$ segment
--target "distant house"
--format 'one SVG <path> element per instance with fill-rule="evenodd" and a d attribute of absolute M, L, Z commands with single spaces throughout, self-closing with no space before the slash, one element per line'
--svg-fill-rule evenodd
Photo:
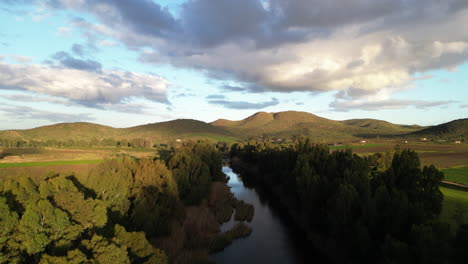
<path fill-rule="evenodd" d="M 177 140 L 176 138 L 176 142 L 182 142 L 182 139 L 178 138 Z"/>
<path fill-rule="evenodd" d="M 366 143 L 367 141 L 366 140 L 362 140 L 361 143 Z"/>
<path fill-rule="evenodd" d="M 453 143 L 457 144 L 461 144 L 461 141 L 456 141 Z"/>

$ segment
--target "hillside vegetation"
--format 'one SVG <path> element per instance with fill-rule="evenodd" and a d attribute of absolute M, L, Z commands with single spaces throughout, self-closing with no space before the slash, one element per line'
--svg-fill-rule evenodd
<path fill-rule="evenodd" d="M 431 127 L 421 130 L 413 132 L 412 135 L 422 136 L 426 136 L 430 137 L 432 136 L 440 138 L 452 139 L 461 140 L 468 136 L 468 118 L 464 119 L 460 119 L 445 123 Z"/>
<path fill-rule="evenodd" d="M 323 118 L 307 112 L 288 111 L 284 112 L 272 113 L 260 112 L 255 114 L 242 120 L 237 121 L 233 121 L 222 119 L 217 120 L 211 123 L 212 125 L 223 128 L 237 135 L 243 135 L 246 137 L 265 136 L 280 137 L 289 137 L 295 135 L 300 135 L 309 136 L 319 140 L 336 141 L 356 140 L 357 138 L 382 135 L 384 136 L 405 134 L 422 129 L 422 127 L 393 124 L 385 121 L 370 119 L 357 119 L 341 121 L 337 121 Z"/>
<path fill-rule="evenodd" d="M 130 141 L 133 139 L 149 139 L 153 141 L 172 141 L 178 138 L 190 139 L 203 138 L 211 138 L 215 140 L 224 139 L 231 141 L 237 138 L 229 132 L 221 128 L 216 127 L 204 122 L 190 119 L 179 119 L 171 121 L 143 125 L 126 128 L 116 128 L 90 123 L 83 122 L 73 123 L 63 123 L 23 130 L 12 130 L 0 131 L 0 139 L 29 141 L 33 140 L 42 142 L 59 140 L 62 141 L 100 141 L 104 139 L 112 139 L 112 141 L 119 141 L 124 139 Z"/>
<path fill-rule="evenodd" d="M 354 141 L 364 138 L 384 137 L 397 138 L 419 137 L 423 136 L 433 139 L 450 139 L 463 140 L 464 136 L 468 134 L 468 119 L 462 119 L 431 127 L 423 127 L 416 125 L 406 125 L 394 124 L 386 121 L 373 119 L 354 119 L 341 121 L 331 120 L 307 112 L 287 111 L 274 113 L 258 112 L 244 119 L 235 121 L 224 119 L 219 119 L 210 123 L 189 119 L 181 119 L 126 128 L 116 128 L 90 123 L 81 122 L 75 123 L 64 123 L 23 130 L 12 130 L 0 131 L 0 140 L 12 140 L 45 142 L 50 141 L 99 141 L 108 140 L 108 145 L 116 145 L 115 141 L 128 142 L 136 139 L 141 140 L 133 144 L 142 147 L 156 143 L 163 143 L 172 142 L 178 139 L 210 139 L 214 141 L 221 141 L 230 142 L 259 137 L 286 139 L 299 135 L 311 137 L 318 141 L 332 142 L 345 142 Z M 6 147 L 15 147 L 7 144 Z"/>

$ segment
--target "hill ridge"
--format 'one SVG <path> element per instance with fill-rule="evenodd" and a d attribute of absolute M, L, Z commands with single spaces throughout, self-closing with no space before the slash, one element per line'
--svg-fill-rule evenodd
<path fill-rule="evenodd" d="M 227 138 L 231 140 L 253 138 L 261 136 L 267 136 L 285 138 L 295 135 L 303 135 L 312 137 L 318 141 L 331 141 L 356 140 L 363 138 L 381 136 L 411 136 L 433 134 L 441 137 L 445 135 L 452 136 L 468 135 L 468 119 L 459 119 L 431 127 L 426 127 L 415 125 L 406 125 L 394 124 L 388 121 L 368 118 L 358 119 L 352 119 L 340 121 L 328 119 L 311 113 L 300 111 L 284 111 L 280 112 L 257 112 L 241 120 L 218 119 L 209 123 L 193 119 L 184 118 L 146 124 L 124 128 L 117 128 L 90 122 L 65 122 L 28 129 L 17 129 L 0 131 L 0 139 L 38 140 L 42 141 L 59 139 L 64 140 L 88 140 L 94 138 L 102 139 L 107 138 L 121 139 L 148 138 L 156 140 L 168 140 L 176 138 L 209 138 L 223 140 Z"/>

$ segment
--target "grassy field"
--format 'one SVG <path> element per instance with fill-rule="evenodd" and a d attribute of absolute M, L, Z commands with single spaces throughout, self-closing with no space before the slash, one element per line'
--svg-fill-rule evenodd
<path fill-rule="evenodd" d="M 465 192 L 442 187 L 440 188 L 444 196 L 443 207 L 442 212 L 440 216 L 442 221 L 448 223 L 452 226 L 452 230 L 456 230 L 456 227 L 461 224 L 468 224 L 468 192 Z"/>
<path fill-rule="evenodd" d="M 400 149 L 409 149 L 414 150 L 419 154 L 422 165 L 434 165 L 438 168 L 443 169 L 464 166 L 468 165 L 468 145 L 462 144 L 439 144 L 419 142 L 410 142 L 407 144 L 399 144 Z M 393 141 L 381 142 L 368 142 L 370 143 L 353 149 L 353 152 L 358 154 L 365 155 L 380 152 L 384 152 L 388 150 L 394 150 L 395 146 L 398 142 Z"/>
<path fill-rule="evenodd" d="M 129 156 L 137 158 L 143 158 L 151 156 L 157 156 L 156 149 L 116 148 L 97 147 L 95 148 L 35 148 L 17 148 L 7 149 L 8 155 L 0 159 L 0 179 L 4 180 L 24 176 L 28 176 L 38 181 L 44 178 L 49 172 L 64 173 L 73 173 L 77 176 L 85 175 L 101 161 L 105 159 L 123 156 Z"/>
<path fill-rule="evenodd" d="M 338 150 L 351 148 L 352 149 L 368 148 L 372 148 L 379 147 L 390 146 L 387 144 L 367 144 L 363 145 L 350 145 L 334 146 L 330 146 L 329 149 L 332 150 Z"/>
<path fill-rule="evenodd" d="M 460 167 L 445 169 L 443 171 L 445 175 L 445 180 L 458 183 L 464 184 L 468 185 L 468 166 L 464 167 Z"/>
<path fill-rule="evenodd" d="M 0 168 L 21 167 L 28 167 L 43 166 L 72 165 L 93 164 L 97 164 L 101 162 L 103 160 L 71 160 L 69 161 L 56 161 L 36 162 L 29 162 L 19 163 L 21 162 L 15 163 L 0 163 Z"/>

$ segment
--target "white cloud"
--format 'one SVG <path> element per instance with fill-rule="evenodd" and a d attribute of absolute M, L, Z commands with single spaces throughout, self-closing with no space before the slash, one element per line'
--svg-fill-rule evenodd
<path fill-rule="evenodd" d="M 32 61 L 32 57 L 28 56 L 11 55 L 9 57 L 19 63 L 28 63 Z"/>
<path fill-rule="evenodd" d="M 0 63 L 0 89 L 8 89 L 29 91 L 35 93 L 66 98 L 78 103 L 91 106 L 95 106 L 100 103 L 119 103 L 126 98 L 137 97 L 142 97 L 155 102 L 167 103 L 166 91 L 169 83 L 164 79 L 157 76 L 118 71 L 104 70 L 97 72 L 84 71 L 66 68 L 50 67 L 39 65 L 20 65 Z"/>
<path fill-rule="evenodd" d="M 71 33 L 72 29 L 67 27 L 59 27 L 56 32 L 56 35 L 59 36 L 69 36 Z"/>
<path fill-rule="evenodd" d="M 413 100 L 406 100 L 392 99 L 388 98 L 390 99 L 376 100 L 361 99 L 355 100 L 336 100 L 329 105 L 335 111 L 345 112 L 356 109 L 371 111 L 391 109 L 402 109 L 410 107 L 414 107 L 420 109 L 425 109 L 435 107 L 439 107 L 446 106 L 450 104 L 456 103 L 458 101 L 447 100 L 449 101 L 435 101 Z"/>
<path fill-rule="evenodd" d="M 157 64 L 164 63 L 201 70 L 213 77 L 244 83 L 247 89 L 259 92 L 268 91 L 284 92 L 297 91 L 341 91 L 351 97 L 346 101 L 357 101 L 372 96 L 388 101 L 396 91 L 410 87 L 412 82 L 426 76 L 428 71 L 440 69 L 453 69 L 468 60 L 468 31 L 463 29 L 468 22 L 468 2 L 464 0 L 384 0 L 380 1 L 364 0 L 355 1 L 343 0 L 269 0 L 261 1 L 239 0 L 234 3 L 230 0 L 198 0 L 188 1 L 180 7 L 181 12 L 176 19 L 156 1 L 58 0 L 63 7 L 91 13 L 99 19 L 99 23 L 90 23 L 81 19 L 75 20 L 71 25 L 85 30 L 87 34 L 105 43 L 105 39 L 113 39 L 140 53 L 142 61 Z"/>
<path fill-rule="evenodd" d="M 117 45 L 117 43 L 113 41 L 109 40 L 106 39 L 106 40 L 99 41 L 98 45 L 102 47 L 113 47 Z"/>
<path fill-rule="evenodd" d="M 63 113 L 53 112 L 35 108 L 25 106 L 9 105 L 2 105 L 0 108 L 0 112 L 6 113 L 10 116 L 13 116 L 18 119 L 41 120 L 45 120 L 55 122 L 67 122 L 88 121 L 92 121 L 96 119 L 92 115 L 85 113 Z"/>

